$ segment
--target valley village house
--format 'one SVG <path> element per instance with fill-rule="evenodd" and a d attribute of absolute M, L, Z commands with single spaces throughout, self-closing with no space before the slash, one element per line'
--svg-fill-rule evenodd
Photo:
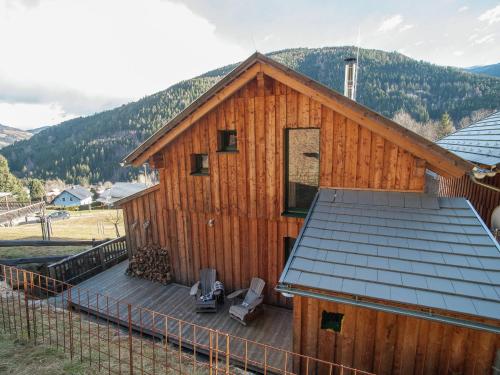
<path fill-rule="evenodd" d="M 198 280 L 200 268 L 213 267 L 228 291 L 247 287 L 254 276 L 266 281 L 265 303 L 293 308 L 293 351 L 380 374 L 400 373 L 405 374 L 488 374 L 500 357 L 500 248 L 470 203 L 463 198 L 445 198 L 426 193 L 426 169 L 448 178 L 460 178 L 471 171 L 474 165 L 359 104 L 261 54 L 255 53 L 127 156 L 125 162 L 139 167 L 146 162 L 159 171 L 159 184 L 122 200 L 130 255 L 139 247 L 154 242 L 170 250 L 175 281 L 189 286 Z M 307 363 L 295 362 L 295 373 L 328 373 L 322 366 L 306 369 Z"/>

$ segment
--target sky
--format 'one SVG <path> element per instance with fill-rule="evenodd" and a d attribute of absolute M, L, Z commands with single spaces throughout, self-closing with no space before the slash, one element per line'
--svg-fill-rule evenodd
<path fill-rule="evenodd" d="M 118 106 L 164 89 L 175 83 L 216 68 L 243 60 L 256 50 L 264 53 L 287 48 L 353 45 L 390 51 L 398 51 L 410 57 L 438 64 L 462 67 L 500 63 L 500 1 L 480 0 L 367 0 L 363 1 L 311 0 L 27 0 L 0 0 L 0 124 L 26 129 L 56 124 L 75 117 L 88 115 Z"/>

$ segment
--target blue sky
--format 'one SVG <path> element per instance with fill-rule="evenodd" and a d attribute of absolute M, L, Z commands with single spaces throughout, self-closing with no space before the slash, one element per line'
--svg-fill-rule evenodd
<path fill-rule="evenodd" d="M 242 60 L 256 50 L 267 52 L 287 48 L 350 45 L 360 43 L 361 47 L 401 52 L 411 57 L 443 65 L 463 66 L 480 65 L 500 62 L 500 1 L 447 0 L 389 1 L 261 0 L 34 0 L 0 0 L 0 44 L 3 48 L 0 63 L 0 123 L 26 129 L 55 124 L 64 120 L 101 111 L 164 89 L 175 83 L 220 66 Z"/>

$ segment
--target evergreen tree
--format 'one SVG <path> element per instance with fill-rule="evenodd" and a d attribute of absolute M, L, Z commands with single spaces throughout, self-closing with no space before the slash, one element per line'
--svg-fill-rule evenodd
<path fill-rule="evenodd" d="M 0 192 L 9 192 L 13 194 L 19 201 L 25 201 L 29 199 L 24 189 L 22 184 L 10 171 L 8 162 L 6 158 L 0 155 Z"/>
<path fill-rule="evenodd" d="M 42 181 L 38 179 L 30 179 L 28 183 L 28 186 L 30 193 L 31 200 L 36 201 L 40 201 L 44 199 L 45 195 L 45 189 L 44 185 Z"/>
<path fill-rule="evenodd" d="M 455 130 L 455 126 L 454 128 L 453 122 L 450 116 L 446 111 L 442 116 L 437 130 L 437 139 L 441 139 L 454 132 Z"/>

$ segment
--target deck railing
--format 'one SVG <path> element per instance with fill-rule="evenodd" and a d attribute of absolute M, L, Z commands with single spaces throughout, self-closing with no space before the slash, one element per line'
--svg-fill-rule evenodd
<path fill-rule="evenodd" d="M 48 274 L 53 278 L 68 283 L 74 284 L 92 276 L 127 258 L 126 237 L 123 236 L 118 238 L 108 241 L 92 248 L 59 261 L 48 266 Z"/>
<path fill-rule="evenodd" d="M 53 279 L 42 275 L 8 266 L 0 266 L 0 275 L 6 281 L 1 285 L 0 296 L 0 330 L 18 337 L 23 337 L 36 344 L 46 344 L 55 346 L 66 352 L 71 360 L 83 362 L 93 370 L 111 374 L 144 374 L 148 375 L 165 374 L 219 374 L 232 375 L 241 374 L 242 370 L 266 374 L 301 375 L 323 374 L 334 375 L 363 375 L 371 373 L 311 357 L 232 335 L 218 330 L 205 327 L 119 300 Z"/>

